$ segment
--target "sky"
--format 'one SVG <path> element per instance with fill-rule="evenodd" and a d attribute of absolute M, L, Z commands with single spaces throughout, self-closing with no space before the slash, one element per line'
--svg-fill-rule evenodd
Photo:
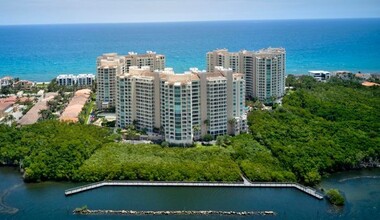
<path fill-rule="evenodd" d="M 376 18 L 380 17 L 380 0 L 0 0 L 0 25 L 35 24 L 57 24 L 80 23 L 116 23 L 139 22 L 164 22 L 189 21 L 245 20 L 300 19 L 345 18 Z"/>

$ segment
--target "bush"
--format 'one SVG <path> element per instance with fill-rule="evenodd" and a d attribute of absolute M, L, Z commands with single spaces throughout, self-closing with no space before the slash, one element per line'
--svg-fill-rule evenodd
<path fill-rule="evenodd" d="M 213 136 L 209 134 L 207 134 L 203 136 L 202 140 L 206 142 L 209 142 L 213 140 Z"/>
<path fill-rule="evenodd" d="M 172 181 L 228 181 L 232 182 L 241 180 L 239 167 L 232 161 L 229 151 L 223 148 L 217 147 L 179 148 L 164 148 L 158 145 L 146 144 L 140 144 L 136 145 L 128 144 L 121 144 L 111 143 L 96 151 L 79 169 L 74 178 L 77 181 L 90 181 L 115 180 L 127 180 Z"/>
<path fill-rule="evenodd" d="M 22 166 L 25 170 L 24 177 L 26 181 L 33 182 L 43 180 L 71 180 L 73 173 L 81 166 L 84 161 L 90 157 L 95 150 L 104 144 L 111 141 L 108 130 L 94 126 L 90 126 L 78 124 L 60 122 L 52 120 L 48 120 L 31 125 L 22 127 L 10 127 L 0 126 L 0 162 L 4 162 L 8 164 L 15 163 L 22 160 Z"/>
<path fill-rule="evenodd" d="M 333 205 L 342 206 L 345 204 L 344 198 L 341 194 L 337 189 L 331 189 L 327 191 L 327 195 L 328 199 Z"/>

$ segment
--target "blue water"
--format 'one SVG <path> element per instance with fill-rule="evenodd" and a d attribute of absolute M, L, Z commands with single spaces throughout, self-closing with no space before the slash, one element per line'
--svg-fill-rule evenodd
<path fill-rule="evenodd" d="M 297 20 L 275 21 L 253 21 L 166 23 L 113 24 L 53 25 L 0 26 L 0 76 L 9 75 L 26 79 L 40 81 L 47 81 L 61 73 L 72 73 L 95 72 L 95 60 L 98 55 L 107 52 L 117 52 L 123 55 L 132 50 L 140 53 L 150 50 L 167 55 L 167 67 L 174 67 L 175 72 L 182 72 L 191 67 L 205 68 L 205 52 L 219 48 L 227 48 L 231 51 L 237 51 L 242 49 L 255 50 L 267 47 L 285 47 L 287 51 L 287 73 L 303 74 L 312 69 L 337 70 L 346 70 L 366 72 L 380 72 L 380 19 L 347 19 L 345 20 Z"/>
<path fill-rule="evenodd" d="M 336 188 L 340 190 L 345 197 L 346 205 L 340 208 L 331 205 L 326 199 L 319 200 L 294 189 L 264 188 L 241 188 L 177 187 L 105 187 L 67 197 L 64 196 L 64 190 L 80 185 L 67 182 L 48 182 L 32 184 L 23 183 L 20 173 L 14 168 L 0 167 L 0 219 L 50 219 L 155 219 L 206 219 L 201 216 L 113 216 L 77 216 L 72 214 L 73 209 L 86 205 L 92 209 L 160 210 L 203 210 L 248 211 L 271 210 L 276 212 L 277 216 L 234 217 L 224 216 L 208 216 L 207 219 L 281 219 L 298 220 L 311 219 L 322 220 L 333 219 L 346 220 L 357 219 L 364 220 L 380 219 L 380 169 L 352 171 L 334 174 L 322 181 L 321 186 L 325 189 Z M 9 214 L 9 208 L 17 210 Z"/>

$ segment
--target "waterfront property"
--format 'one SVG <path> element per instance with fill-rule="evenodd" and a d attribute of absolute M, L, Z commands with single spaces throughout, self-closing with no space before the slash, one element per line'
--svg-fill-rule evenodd
<path fill-rule="evenodd" d="M 31 88 L 36 84 L 32 82 L 27 80 L 20 80 L 18 81 L 17 81 L 12 85 L 19 90 L 31 90 Z"/>
<path fill-rule="evenodd" d="M 256 98 L 262 101 L 269 103 L 273 101 L 272 99 L 277 99 L 283 96 L 285 92 L 285 74 L 286 52 L 284 48 L 269 48 L 256 51 L 248 51 L 244 50 L 237 52 L 230 52 L 226 49 L 221 49 L 213 51 L 207 53 L 207 71 L 211 72 L 218 66 L 222 66 L 226 68 L 230 68 L 235 72 L 243 73 L 246 81 L 246 94 L 247 98 Z"/>
<path fill-rule="evenodd" d="M 330 78 L 331 77 L 331 73 L 327 71 L 319 70 L 308 71 L 309 76 L 311 76 L 318 81 L 323 82 L 324 82 Z"/>
<path fill-rule="evenodd" d="M 117 127 L 124 128 L 130 125 L 135 125 L 138 129 L 150 132 L 160 129 L 163 134 L 166 141 L 173 144 L 186 145 L 192 144 L 194 139 L 198 139 L 208 134 L 214 137 L 218 135 L 243 133 L 247 131 L 247 120 L 246 111 L 244 106 L 245 96 L 245 84 L 244 75 L 237 73 L 233 73 L 232 69 L 227 69 L 220 67 L 215 68 L 214 72 L 206 72 L 193 68 L 189 71 L 182 74 L 176 74 L 172 69 L 167 68 L 163 71 L 156 71 L 152 72 L 149 67 L 129 67 L 129 73 L 118 75 L 116 81 L 116 105 Z"/>
<path fill-rule="evenodd" d="M 12 85 L 13 79 L 12 77 L 6 76 L 7 77 L 0 78 L 0 90 L 2 87 L 6 87 Z"/>
<path fill-rule="evenodd" d="M 69 74 L 62 74 L 58 76 L 57 75 L 56 80 L 57 84 L 61 86 L 72 86 L 76 85 L 81 86 L 92 86 L 95 80 L 95 75 L 91 74 L 81 74 L 77 75 Z"/>

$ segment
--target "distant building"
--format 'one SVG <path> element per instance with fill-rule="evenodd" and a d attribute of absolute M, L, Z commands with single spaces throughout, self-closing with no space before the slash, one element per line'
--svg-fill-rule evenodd
<path fill-rule="evenodd" d="M 17 97 L 15 96 L 9 96 L 11 97 L 4 98 L 0 98 L 0 118 L 5 117 L 10 111 L 13 106 L 16 102 L 17 101 Z"/>
<path fill-rule="evenodd" d="M 108 53 L 101 56 L 97 58 L 97 76 L 96 74 L 97 82 L 97 96 L 96 101 L 98 109 L 102 109 L 115 107 L 116 93 L 116 76 L 120 75 L 124 72 L 125 68 L 124 63 L 125 65 L 125 57 L 119 56 L 115 53 Z"/>
<path fill-rule="evenodd" d="M 11 86 L 13 81 L 13 78 L 8 76 L 1 78 L 0 79 L 0 89 L 3 87 Z"/>
<path fill-rule="evenodd" d="M 131 66 L 129 72 L 117 76 L 116 125 L 122 128 L 134 124 L 138 129 L 150 132 L 160 129 L 163 134 L 166 141 L 173 144 L 185 145 L 192 144 L 194 139 L 198 139 L 207 134 L 214 136 L 226 134 L 237 134 L 247 132 L 247 122 L 246 111 L 244 106 L 245 98 L 245 82 L 243 74 L 233 73 L 232 69 L 228 69 L 220 67 L 215 67 L 213 72 L 204 72 L 194 68 L 189 71 L 182 74 L 175 74 L 171 68 L 167 68 L 163 71 L 156 71 L 152 72 L 148 66 L 139 68 Z"/>
<path fill-rule="evenodd" d="M 57 84 L 61 86 L 74 86 L 76 83 L 76 76 L 72 74 L 63 74 L 58 76 L 57 75 L 56 80 Z"/>
<path fill-rule="evenodd" d="M 225 68 L 231 68 L 234 72 L 243 73 L 246 81 L 246 96 L 249 97 L 258 99 L 265 102 L 271 102 L 273 98 L 277 99 L 283 96 L 285 92 L 285 71 L 286 51 L 282 48 L 268 48 L 257 51 L 247 51 L 245 50 L 237 52 L 230 52 L 226 49 L 215 50 L 207 53 L 207 71 L 212 72 L 216 66 L 222 66 Z"/>
<path fill-rule="evenodd" d="M 339 71 L 335 71 L 333 74 L 334 76 L 344 80 L 351 79 L 353 75 L 353 73 L 349 71 L 346 71 L 343 70 Z"/>
<path fill-rule="evenodd" d="M 56 80 L 57 84 L 61 86 L 72 86 L 76 85 L 81 86 L 89 86 L 93 85 L 95 79 L 95 75 L 93 74 L 81 74 L 77 75 L 69 74 L 62 74 L 58 76 L 57 75 Z"/>
<path fill-rule="evenodd" d="M 99 109 L 110 108 L 115 107 L 116 91 L 116 77 L 124 73 L 128 73 L 131 66 L 136 66 L 140 68 L 144 66 L 148 66 L 150 71 L 159 70 L 164 70 L 165 66 L 165 56 L 157 54 L 148 50 L 146 54 L 139 54 L 131 52 L 127 55 L 119 55 L 116 53 L 107 53 L 102 55 L 97 58 L 97 106 Z"/>
<path fill-rule="evenodd" d="M 79 74 L 76 79 L 77 79 L 77 85 L 80 86 L 90 86 L 94 84 L 95 79 L 95 75 L 93 74 Z"/>
<path fill-rule="evenodd" d="M 12 85 L 15 87 L 21 90 L 30 90 L 34 85 L 34 83 L 30 81 L 26 80 L 20 80 L 16 82 Z"/>
<path fill-rule="evenodd" d="M 136 66 L 140 68 L 144 66 L 149 66 L 149 67 L 151 71 L 160 70 L 164 70 L 165 66 L 165 57 L 164 55 L 156 54 L 156 52 L 151 51 L 147 51 L 146 54 L 138 54 L 134 52 L 129 52 L 125 57 L 125 72 L 129 72 L 129 67 L 132 66 Z"/>
<path fill-rule="evenodd" d="M 371 78 L 371 74 L 362 73 L 361 73 L 354 74 L 355 77 L 362 80 L 369 80 Z"/>
<path fill-rule="evenodd" d="M 319 70 L 312 70 L 314 71 L 309 71 L 309 76 L 315 77 L 314 78 L 318 81 L 325 82 L 327 80 L 331 77 L 331 73 L 327 71 Z"/>
<path fill-rule="evenodd" d="M 78 119 L 80 112 L 81 114 L 82 109 L 88 100 L 91 94 L 91 90 L 89 89 L 82 89 L 77 91 L 76 91 L 73 98 L 72 98 L 67 106 L 62 113 L 60 117 L 61 122 L 62 121 L 73 122 L 77 122 L 80 120 Z"/>

